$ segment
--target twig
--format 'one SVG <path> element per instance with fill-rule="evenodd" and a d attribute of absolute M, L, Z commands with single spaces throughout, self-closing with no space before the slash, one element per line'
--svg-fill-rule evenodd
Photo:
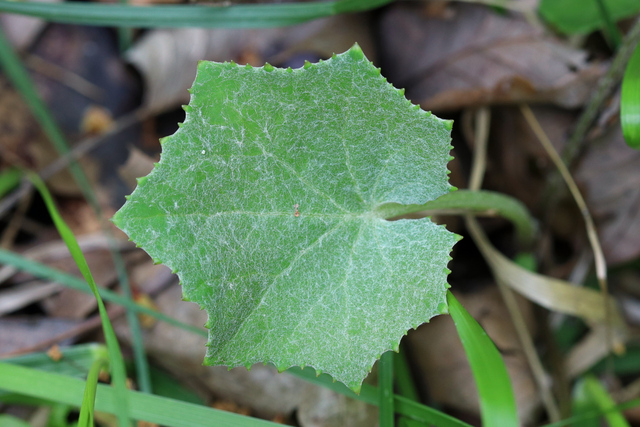
<path fill-rule="evenodd" d="M 597 277 L 599 282 L 600 287 L 606 298 L 608 293 L 606 263 L 594 223 L 584 199 L 570 173 L 549 139 L 532 112 L 527 105 L 521 104 L 520 109 L 524 117 L 566 183 L 584 219 L 589 241 L 593 250 Z"/>
<path fill-rule="evenodd" d="M 490 109 L 486 106 L 478 109 L 476 113 L 475 122 L 474 145 L 474 153 L 473 162 L 471 170 L 471 175 L 469 183 L 469 188 L 472 190 L 478 190 L 482 187 L 482 183 L 486 168 L 487 147 L 491 116 Z"/>
<path fill-rule="evenodd" d="M 104 97 L 104 90 L 81 76 L 66 69 L 52 62 L 46 60 L 36 55 L 27 55 L 24 59 L 27 67 L 39 74 L 47 77 L 63 84 L 74 90 L 78 93 L 97 102 L 101 101 Z"/>
<path fill-rule="evenodd" d="M 516 301 L 512 290 L 501 280 L 497 280 L 497 284 L 513 323 L 524 353 L 537 385 L 542 401 L 549 416 L 552 421 L 560 421 L 560 411 L 551 392 L 551 384 L 537 353 L 531 336 L 525 320 Z M 486 166 L 487 151 L 490 117 L 490 111 L 484 106 L 476 114 L 476 125 L 474 154 L 469 189 L 474 190 L 480 190 Z M 471 215 L 466 215 L 465 219 L 469 230 L 474 225 L 479 229 L 477 222 Z"/>
<path fill-rule="evenodd" d="M 598 114 L 603 103 L 607 99 L 623 77 L 627 64 L 637 45 L 640 41 L 640 18 L 638 18 L 631 29 L 623 40 L 619 50 L 606 74 L 600 80 L 597 87 L 582 114 L 578 120 L 577 124 L 562 153 L 562 159 L 566 165 L 571 165 L 579 153 L 580 149 L 591 126 Z M 557 187 L 558 183 L 556 182 L 551 184 L 553 194 L 555 192 L 552 187 Z"/>
<path fill-rule="evenodd" d="M 565 164 L 535 117 L 530 108 L 526 105 L 522 104 L 520 107 L 522 114 L 558 170 L 568 187 L 579 209 L 584 220 L 588 238 L 593 252 L 597 279 L 605 300 L 609 302 L 609 296 L 606 261 L 602 250 L 594 223 L 584 199 Z M 611 324 L 612 315 L 610 305 L 605 301 L 605 333 L 607 338 L 607 348 L 613 349 L 614 352 L 619 354 L 625 351 L 623 341 L 614 336 Z"/>
<path fill-rule="evenodd" d="M 30 205 L 33 193 L 30 190 L 21 201 L 0 238 L 0 247 L 7 249 L 13 246 L 16 237 L 22 225 L 26 212 Z"/>
<path fill-rule="evenodd" d="M 39 176 L 44 180 L 46 180 L 67 166 L 71 161 L 75 161 L 82 157 L 112 136 L 116 135 L 136 123 L 144 120 L 156 113 L 156 111 L 142 107 L 128 114 L 123 116 L 118 119 L 103 133 L 99 135 L 87 138 L 74 147 L 70 152 L 58 158 L 39 172 Z M 8 210 L 12 208 L 33 186 L 28 180 L 24 180 L 20 187 L 0 201 L 0 217 L 4 216 Z"/>

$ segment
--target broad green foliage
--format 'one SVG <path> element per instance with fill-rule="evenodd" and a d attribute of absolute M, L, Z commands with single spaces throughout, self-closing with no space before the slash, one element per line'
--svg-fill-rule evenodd
<path fill-rule="evenodd" d="M 560 31 L 567 34 L 585 34 L 598 29 L 604 28 L 606 23 L 598 6 L 597 0 L 541 0 L 539 10 L 542 17 Z M 612 18 L 616 20 L 632 16 L 636 13 L 640 12 L 640 1 L 636 0 L 603 0 L 604 5 Z"/>
<path fill-rule="evenodd" d="M 196 302 L 208 312 L 209 341 L 205 363 L 237 366 L 269 361 L 281 370 L 297 365 L 309 365 L 356 390 L 382 352 L 395 348 L 406 331 L 447 310 L 446 295 L 449 254 L 458 237 L 427 219 L 386 221 L 375 208 L 385 203 L 422 204 L 449 192 L 447 164 L 449 160 L 451 122 L 441 120 L 414 106 L 384 79 L 356 45 L 346 53 L 296 70 L 200 62 L 184 124 L 173 136 L 164 139 L 162 159 L 149 176 L 142 179 L 124 207 L 116 215 L 113 221 L 158 262 L 163 262 L 179 274 L 186 299 Z"/>

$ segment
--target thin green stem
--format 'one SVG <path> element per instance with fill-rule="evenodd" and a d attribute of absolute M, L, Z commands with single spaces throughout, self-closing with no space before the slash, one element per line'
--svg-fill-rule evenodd
<path fill-rule="evenodd" d="M 16 88 L 21 94 L 57 151 L 62 156 L 68 155 L 71 151 L 64 135 L 47 107 L 38 94 L 34 85 L 30 78 L 28 73 L 11 47 L 1 30 L 0 33 L 0 61 L 6 73 Z M 125 297 L 132 299 L 132 294 L 124 262 L 118 250 L 108 225 L 103 221 L 104 217 L 96 196 L 86 176 L 79 163 L 74 159 L 70 159 L 68 167 L 82 193 L 100 220 L 104 233 L 109 241 L 109 249 L 115 265 L 120 285 Z M 138 319 L 133 312 L 127 310 L 127 320 L 131 330 L 134 355 L 139 386 L 144 392 L 151 392 L 151 384 L 148 364 L 145 353 L 141 330 Z"/>
<path fill-rule="evenodd" d="M 626 35 L 607 72 L 600 80 L 591 97 L 587 105 L 579 118 L 575 128 L 563 150 L 562 154 L 562 158 L 565 164 L 570 167 L 579 154 L 587 134 L 599 112 L 604 102 L 610 95 L 621 80 L 624 74 L 627 64 L 640 40 L 640 18 L 637 18 L 631 29 Z M 560 183 L 560 178 L 559 174 L 555 174 L 551 179 L 549 193 L 554 194 Z"/>
<path fill-rule="evenodd" d="M 611 16 L 609 11 L 603 0 L 595 0 L 599 10 L 601 16 L 604 22 L 605 33 L 614 50 L 617 50 L 621 44 L 622 40 L 622 36 L 614 21 Z"/>
<path fill-rule="evenodd" d="M 67 287 L 89 294 L 92 293 L 84 280 L 74 276 L 52 268 L 7 250 L 0 249 L 0 264 L 10 265 L 18 269 L 29 273 L 37 277 L 62 284 Z M 100 288 L 99 293 L 105 301 L 118 304 L 136 313 L 149 315 L 159 320 L 187 331 L 202 336 L 207 336 L 207 331 L 198 327 L 186 324 L 170 317 L 165 314 L 144 306 L 138 304 L 125 297 L 107 289 Z"/>
<path fill-rule="evenodd" d="M 470 427 L 470 425 L 442 412 L 402 396 L 394 395 L 394 409 L 397 414 L 402 415 L 429 425 L 435 425 L 439 427 Z M 323 375 L 317 376 L 314 369 L 310 368 L 302 370 L 296 367 L 285 371 L 288 373 L 312 383 L 334 391 L 351 398 L 376 406 L 380 404 L 379 392 L 378 387 L 372 386 L 368 384 L 363 384 L 359 394 L 355 393 L 345 385 L 334 381 L 329 375 Z"/>
<path fill-rule="evenodd" d="M 84 394 L 78 421 L 78 427 L 93 427 L 93 416 L 96 392 L 100 372 L 108 366 L 108 360 L 104 359 L 98 359 L 92 365 L 88 374 Z"/>
<path fill-rule="evenodd" d="M 400 353 L 394 353 L 393 362 L 394 360 L 394 371 L 395 383 L 400 395 L 417 402 L 420 400 L 417 389 L 416 389 L 406 356 L 402 346 Z"/>
<path fill-rule="evenodd" d="M 417 212 L 429 211 L 433 214 L 442 211 L 453 214 L 498 215 L 510 220 L 514 224 L 519 241 L 522 245 L 531 245 L 535 232 L 535 222 L 524 205 L 519 201 L 509 196 L 499 193 L 488 191 L 457 190 L 444 195 L 435 200 L 419 205 L 403 205 L 391 203 L 378 206 L 376 210 L 376 214 L 386 219 Z"/>
<path fill-rule="evenodd" d="M 394 353 L 392 351 L 388 351 L 383 353 L 379 361 L 378 378 L 379 403 L 379 423 L 380 427 L 393 427 L 395 416 L 394 404 L 393 381 L 394 374 L 393 369 L 394 368 L 393 357 Z"/>
<path fill-rule="evenodd" d="M 28 177 L 39 192 L 43 199 L 56 228 L 67 247 L 73 259 L 96 299 L 109 355 L 109 359 L 114 387 L 116 391 L 115 397 L 118 407 L 117 416 L 120 427 L 129 426 L 129 403 L 126 396 L 126 372 L 119 344 L 102 299 L 99 294 L 98 289 L 82 252 L 71 230 L 59 214 L 52 197 L 43 181 L 35 173 L 31 173 Z"/>

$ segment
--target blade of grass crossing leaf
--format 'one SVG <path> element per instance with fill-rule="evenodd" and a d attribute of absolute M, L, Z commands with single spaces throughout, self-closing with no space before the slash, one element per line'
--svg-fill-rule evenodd
<path fill-rule="evenodd" d="M 395 415 L 394 410 L 394 404 L 393 381 L 394 374 L 393 369 L 393 360 L 394 352 L 388 351 L 381 355 L 379 362 L 378 380 L 379 404 L 379 423 L 380 427 L 393 427 Z"/>
<path fill-rule="evenodd" d="M 593 400 L 587 391 L 584 378 L 580 378 L 575 384 L 572 395 L 572 414 L 575 416 L 585 416 L 587 417 L 572 425 L 576 427 L 599 427 L 601 424 L 599 417 L 593 417 L 589 416 L 598 408 Z"/>
<path fill-rule="evenodd" d="M 125 390 L 127 399 L 131 404 L 131 414 L 132 418 L 146 421 L 169 427 L 239 427 L 265 427 L 278 425 L 267 421 L 213 409 L 208 407 L 129 390 Z M 0 386 L 5 390 L 50 401 L 77 406 L 81 403 L 86 382 L 80 379 L 18 366 L 0 362 Z M 119 410 L 118 391 L 109 386 L 98 384 L 96 394 L 95 411 L 117 414 Z"/>
<path fill-rule="evenodd" d="M 637 45 L 625 71 L 622 85 L 621 104 L 621 123 L 624 137 L 627 144 L 631 147 L 636 149 L 640 149 L 640 45 Z"/>
<path fill-rule="evenodd" d="M 615 410 L 611 411 L 616 405 L 614 401 L 607 391 L 593 375 L 588 375 L 576 385 L 577 388 L 576 393 L 584 403 L 580 405 L 589 408 L 596 408 L 605 413 L 606 420 L 609 427 L 629 427 L 629 424 L 620 412 Z M 575 416 L 580 414 L 574 410 Z"/>
<path fill-rule="evenodd" d="M 40 193 L 52 219 L 57 229 L 69 250 L 82 275 L 91 289 L 97 301 L 108 351 L 114 386 L 117 392 L 115 396 L 118 403 L 118 410 L 117 414 L 120 426 L 129 426 L 129 409 L 126 392 L 126 375 L 124 363 L 117 339 L 96 284 L 89 269 L 88 265 L 73 234 L 56 209 L 55 204 L 45 184 L 36 174 L 30 173 L 28 177 Z"/>
<path fill-rule="evenodd" d="M 244 4 L 229 6 L 170 5 L 141 7 L 118 4 L 89 4 L 74 2 L 70 3 L 48 4 L 36 2 L 15 2 L 2 0 L 0 4 L 0 12 L 13 13 L 37 17 L 53 22 L 102 26 L 146 28 L 161 27 L 165 28 L 182 27 L 265 28 L 292 25 L 337 14 L 363 11 L 376 8 L 391 2 L 393 0 L 344 0 L 334 1 L 280 4 Z"/>
<path fill-rule="evenodd" d="M 394 404 L 396 413 L 424 423 L 441 427 L 470 427 L 470 425 L 442 412 L 402 396 L 394 395 Z M 326 388 L 351 398 L 373 405 L 378 406 L 380 402 L 378 387 L 363 383 L 360 394 L 356 394 L 342 383 L 336 382 L 329 376 L 324 374 L 317 377 L 313 368 L 306 368 L 302 370 L 296 367 L 285 371 L 288 373 L 312 383 Z"/>
<path fill-rule="evenodd" d="M 86 282 L 72 275 L 52 268 L 33 260 L 31 260 L 20 255 L 0 248 L 0 263 L 12 266 L 40 278 L 60 283 L 67 287 L 86 293 L 92 294 L 92 290 L 88 288 Z M 136 303 L 127 298 L 107 289 L 100 288 L 99 291 L 101 296 L 106 301 L 121 305 L 134 312 L 151 316 L 159 320 L 182 329 L 189 332 L 206 337 L 208 332 L 204 329 L 181 322 L 167 315 Z"/>
<path fill-rule="evenodd" d="M 640 407 L 640 398 L 637 398 L 617 405 L 606 410 L 594 410 L 577 416 L 575 415 L 562 421 L 544 425 L 543 427 L 553 427 L 576 426 L 585 420 L 599 417 L 614 412 L 621 412 L 633 408 Z"/>
<path fill-rule="evenodd" d="M 4 35 L 0 29 L 0 62 L 6 74 L 11 80 L 13 84 L 22 95 L 28 106 L 59 154 L 63 155 L 69 154 L 70 149 L 62 131 L 58 126 L 51 113 L 39 96 L 33 83 L 27 71 L 11 47 Z M 150 382 L 147 363 L 138 319 L 133 312 L 127 311 L 127 320 L 131 330 L 135 361 L 139 384 L 142 390 L 150 392 Z M 83 170 L 77 161 L 70 159 L 68 166 L 76 183 L 99 219 L 103 218 L 100 206 L 95 195 Z M 110 243 L 110 251 L 117 273 L 118 280 L 124 293 L 127 298 L 132 298 L 126 270 L 121 256 L 116 248 L 110 231 L 101 220 L 102 228 Z"/>
<path fill-rule="evenodd" d="M 50 355 L 44 352 L 37 353 L 33 353 L 6 359 L 2 362 L 14 364 L 35 369 L 84 378 L 87 374 L 94 363 L 100 359 L 108 359 L 108 353 L 106 347 L 100 344 L 90 343 L 92 344 L 83 344 L 61 349 L 61 353 L 62 357 L 58 360 L 52 359 Z"/>
<path fill-rule="evenodd" d="M 451 292 L 447 292 L 447 299 L 450 312 L 469 361 L 479 394 L 481 411 L 482 425 L 486 427 L 515 427 L 519 425 L 518 416 L 512 386 L 505 365 L 499 352 L 484 330 L 469 314 L 456 299 Z"/>
<path fill-rule="evenodd" d="M 91 368 L 87 377 L 85 389 L 78 421 L 78 427 L 93 427 L 93 416 L 96 392 L 100 372 L 104 369 L 108 367 L 108 361 L 105 359 L 100 359 L 95 361 Z"/>
<path fill-rule="evenodd" d="M 394 371 L 395 385 L 396 385 L 400 395 L 417 402 L 420 400 L 413 379 L 405 354 L 401 347 L 401 351 L 398 353 L 394 353 Z"/>

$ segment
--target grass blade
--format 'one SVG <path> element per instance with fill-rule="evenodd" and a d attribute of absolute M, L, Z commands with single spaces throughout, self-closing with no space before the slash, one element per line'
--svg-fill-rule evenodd
<path fill-rule="evenodd" d="M 221 427 L 265 427 L 278 425 L 267 421 L 213 409 L 203 406 L 130 390 L 126 390 L 126 399 L 131 403 L 131 416 L 136 419 L 143 420 L 169 427 L 208 427 L 212 426 Z M 0 362 L 0 385 L 5 390 L 49 401 L 78 406 L 82 400 L 83 392 L 86 384 L 83 380 Z M 98 384 L 96 396 L 95 411 L 117 414 L 120 409 L 118 405 L 117 390 L 109 386 Z"/>
<path fill-rule="evenodd" d="M 113 383 L 117 393 L 115 395 L 118 405 L 117 414 L 120 426 L 129 426 L 129 409 L 126 392 L 126 373 L 121 351 L 115 334 L 96 284 L 89 269 L 88 265 L 73 234 L 58 212 L 52 197 L 43 181 L 35 173 L 30 173 L 28 177 L 40 193 L 52 219 L 58 231 L 69 250 L 82 275 L 91 289 L 97 301 L 108 351 Z"/>
<path fill-rule="evenodd" d="M 418 402 L 420 401 L 418 393 L 416 389 L 406 356 L 402 349 L 399 353 L 394 353 L 394 363 L 395 383 L 398 389 L 400 395 L 414 401 Z"/>
<path fill-rule="evenodd" d="M 65 137 L 46 105 L 38 95 L 35 86 L 28 73 L 15 53 L 1 30 L 0 33 L 0 62 L 6 74 L 27 103 L 31 111 L 60 155 L 69 155 L 70 149 Z M 133 312 L 127 311 L 127 320 L 131 330 L 135 361 L 139 385 L 144 391 L 150 391 L 150 384 L 147 361 L 138 319 Z M 67 166 L 79 188 L 99 219 L 103 220 L 103 215 L 96 196 L 82 168 L 78 162 L 72 159 Z M 123 259 L 115 247 L 115 243 L 108 227 L 101 221 L 102 228 L 110 243 L 110 251 L 117 273 L 118 279 L 125 296 L 131 299 L 131 291 Z"/>
<path fill-rule="evenodd" d="M 624 138 L 626 142 L 631 148 L 640 149 L 640 45 L 637 45 L 625 71 L 622 85 L 621 104 L 621 122 Z"/>
<path fill-rule="evenodd" d="M 36 2 L 17 2 L 2 0 L 0 4 L 0 12 L 19 14 L 38 17 L 51 22 L 101 26 L 146 28 L 159 27 L 167 28 L 182 27 L 264 28 L 299 24 L 310 20 L 338 14 L 363 11 L 373 9 L 391 2 L 393 0 L 339 0 L 335 1 L 280 4 L 243 4 L 228 6 L 176 5 L 150 6 L 143 7 L 120 4 L 107 4 L 70 2 L 51 4 Z"/>
<path fill-rule="evenodd" d="M 448 291 L 447 298 L 450 312 L 468 358 L 479 394 L 482 420 L 482 425 L 486 427 L 515 427 L 519 425 L 518 416 L 511 382 L 501 356 L 494 344 L 482 328 L 455 298 L 452 293 Z"/>
<path fill-rule="evenodd" d="M 588 410 L 596 408 L 603 412 L 609 426 L 612 427 L 629 427 L 629 424 L 619 410 L 615 410 L 611 411 L 616 405 L 613 399 L 596 378 L 592 375 L 588 375 L 577 382 L 574 395 L 575 400 L 574 405 L 574 415 L 581 415 L 588 412 Z M 599 420 L 593 418 L 582 422 L 579 425 L 586 427 L 591 425 L 596 426 L 600 425 Z"/>
<path fill-rule="evenodd" d="M 396 413 L 429 425 L 435 425 L 439 427 L 471 427 L 470 425 L 451 416 L 410 399 L 398 395 L 394 395 L 394 404 Z M 380 402 L 378 388 L 365 383 L 362 386 L 360 394 L 358 395 L 344 385 L 334 381 L 330 376 L 325 374 L 316 377 L 315 369 L 307 368 L 303 370 L 299 368 L 291 368 L 285 372 L 294 375 L 307 381 L 313 383 L 349 397 L 365 402 L 372 405 L 378 406 Z"/>
<path fill-rule="evenodd" d="M 0 249 L 0 263 L 11 266 L 40 278 L 60 283 L 67 287 L 86 293 L 92 293 L 86 282 L 79 278 L 64 272 L 54 269 L 43 264 L 7 250 Z M 198 327 L 181 322 L 162 313 L 136 303 L 127 298 L 107 289 L 100 288 L 99 292 L 103 299 L 106 301 L 118 304 L 136 313 L 149 315 L 159 320 L 193 333 L 207 337 L 207 331 L 203 328 Z"/>
<path fill-rule="evenodd" d="M 388 351 L 381 355 L 379 362 L 378 378 L 379 400 L 379 423 L 380 427 L 393 427 L 395 415 L 394 406 L 393 379 L 394 375 L 393 368 L 393 362 L 394 352 Z"/>
<path fill-rule="evenodd" d="M 108 366 L 108 362 L 107 359 L 99 359 L 94 362 L 87 377 L 85 389 L 78 422 L 78 427 L 93 427 L 93 416 L 96 393 L 100 372 Z"/>

